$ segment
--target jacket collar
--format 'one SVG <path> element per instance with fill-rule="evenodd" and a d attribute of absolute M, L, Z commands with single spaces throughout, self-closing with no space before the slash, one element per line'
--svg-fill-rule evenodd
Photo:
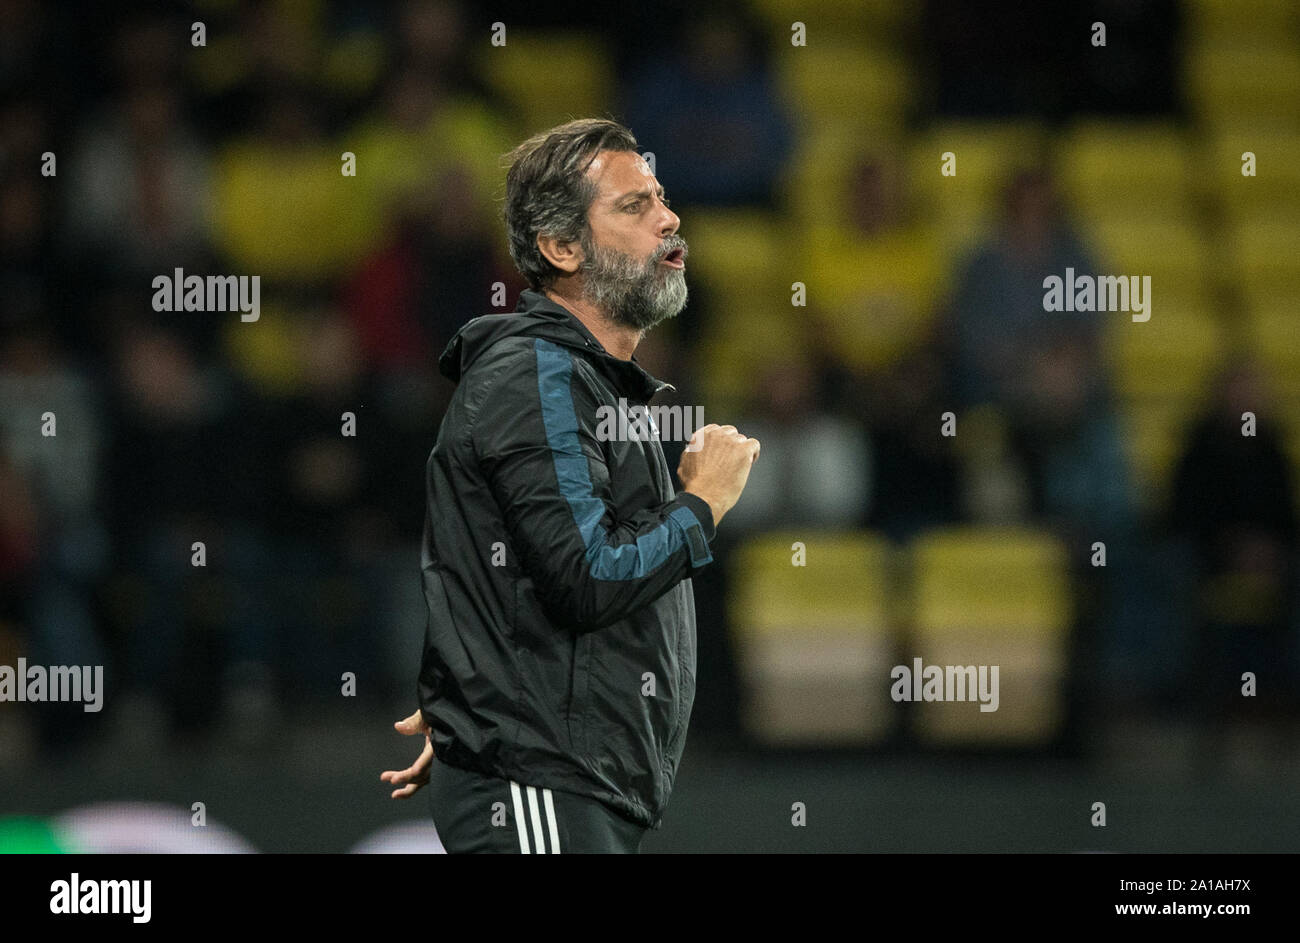
<path fill-rule="evenodd" d="M 625 361 L 610 354 L 582 321 L 567 308 L 554 301 L 543 292 L 524 288 L 514 311 L 542 313 L 553 317 L 581 338 L 581 348 L 595 363 L 623 395 L 645 402 L 659 392 L 676 391 L 676 387 L 653 376 L 640 365 L 633 354 L 632 361 Z"/>

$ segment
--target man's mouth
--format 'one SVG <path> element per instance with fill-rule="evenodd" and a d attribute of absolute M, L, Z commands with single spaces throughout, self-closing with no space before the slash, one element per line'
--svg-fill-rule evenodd
<path fill-rule="evenodd" d="M 683 269 L 685 254 L 683 250 L 679 248 L 674 250 L 667 254 L 663 260 L 661 260 L 661 264 L 666 264 L 679 269 Z"/>

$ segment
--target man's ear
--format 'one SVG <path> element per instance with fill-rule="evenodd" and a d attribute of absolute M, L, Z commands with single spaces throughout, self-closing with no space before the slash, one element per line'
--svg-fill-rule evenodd
<path fill-rule="evenodd" d="M 577 241 L 564 241 L 552 236 L 538 234 L 537 243 L 539 250 L 547 260 L 564 274 L 569 275 L 575 274 L 578 270 L 583 258 L 581 247 Z"/>

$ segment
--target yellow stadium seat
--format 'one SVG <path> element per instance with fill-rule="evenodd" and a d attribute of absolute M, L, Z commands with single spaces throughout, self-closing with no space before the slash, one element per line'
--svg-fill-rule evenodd
<path fill-rule="evenodd" d="M 795 152 L 787 163 L 780 188 L 784 214 L 801 225 L 839 225 L 847 222 L 850 175 L 856 166 L 873 159 L 879 159 L 887 168 L 902 149 L 900 137 L 868 131 L 848 125 L 818 128 L 801 136 Z"/>
<path fill-rule="evenodd" d="M 1216 128 L 1213 139 L 1207 142 L 1203 160 L 1205 178 L 1212 182 L 1219 207 L 1229 220 L 1238 223 L 1263 211 L 1287 211 L 1300 218 L 1300 126 L 1289 128 L 1272 125 L 1229 124 Z M 1254 154 L 1254 176 L 1243 175 L 1243 154 Z"/>
<path fill-rule="evenodd" d="M 744 209 L 714 209 L 686 207 L 680 209 L 681 234 L 689 244 L 688 276 L 707 286 L 719 299 L 740 297 L 747 304 L 766 306 L 789 304 L 792 267 L 789 263 L 790 241 L 788 225 L 772 212 Z"/>
<path fill-rule="evenodd" d="M 223 332 L 225 355 L 236 371 L 263 394 L 275 396 L 298 392 L 305 379 L 301 355 L 302 316 L 300 312 L 274 304 L 263 304 L 259 321 L 249 323 L 231 322 Z"/>
<path fill-rule="evenodd" d="M 1080 213 L 1099 206 L 1124 207 L 1136 214 L 1179 215 L 1187 204 L 1193 178 L 1193 152 L 1183 133 L 1174 125 L 1161 122 L 1088 121 L 1078 124 L 1057 139 L 1055 166 L 1067 204 Z"/>
<path fill-rule="evenodd" d="M 1253 300 L 1264 298 L 1285 298 L 1294 303 L 1300 296 L 1300 218 L 1287 212 L 1242 215 L 1228 230 L 1227 249 L 1240 276 L 1243 292 Z"/>
<path fill-rule="evenodd" d="M 982 711 L 970 690 L 967 700 L 924 701 L 912 705 L 917 736 L 929 745 L 1024 746 L 1048 744 L 1058 733 L 1065 717 L 1064 689 L 1067 649 L 1072 614 L 1066 549 L 1055 536 L 1025 529 L 961 527 L 935 531 L 916 538 L 909 549 L 913 581 L 911 634 L 903 663 L 910 668 L 918 657 L 924 666 L 987 667 L 998 666 L 998 705 L 995 711 Z"/>
<path fill-rule="evenodd" d="M 1041 163 L 1046 137 L 1041 125 L 1029 122 L 984 122 L 961 121 L 937 123 L 913 138 L 909 147 L 909 180 L 920 202 L 938 216 L 968 213 L 971 208 L 981 214 L 996 211 L 1006 186 L 1020 170 L 1034 168 Z M 954 155 L 954 176 L 944 176 L 941 172 L 945 153 Z"/>
<path fill-rule="evenodd" d="M 489 85 L 517 108 L 529 135 L 569 120 L 606 114 L 612 106 L 615 73 L 604 41 L 597 35 L 571 31 L 553 32 L 510 29 L 504 46 L 479 45 L 475 61 Z"/>
<path fill-rule="evenodd" d="M 806 309 L 792 307 L 792 284 L 798 273 L 786 259 L 789 249 L 789 227 L 771 213 L 758 210 L 723 210 L 686 207 L 679 209 L 682 220 L 681 234 L 689 241 L 688 271 L 692 280 L 707 289 L 711 307 L 698 361 L 704 366 L 701 381 L 709 408 L 721 414 L 741 406 L 752 389 L 756 371 L 781 353 L 800 349 L 805 343 L 806 325 L 799 314 Z"/>
<path fill-rule="evenodd" d="M 1121 422 L 1125 447 L 1140 505 L 1148 511 L 1157 511 L 1166 507 L 1174 467 L 1186 445 L 1186 434 L 1204 403 L 1204 396 L 1197 397 L 1129 400 L 1121 408 Z"/>
<path fill-rule="evenodd" d="M 1300 8 L 1294 4 L 1272 0 L 1184 0 L 1188 23 L 1188 35 L 1200 42 L 1209 43 L 1235 41 L 1271 41 L 1280 36 L 1295 35 L 1300 26 Z"/>
<path fill-rule="evenodd" d="M 871 239 L 860 238 L 833 227 L 820 227 L 808 230 L 802 241 L 797 271 L 806 275 L 809 302 L 838 351 L 849 363 L 867 371 L 882 368 L 921 342 L 933 319 L 935 308 L 947 287 L 949 271 L 936 234 L 917 226 Z"/>
<path fill-rule="evenodd" d="M 734 555 L 729 606 L 744 694 L 743 719 L 749 734 L 767 745 L 865 745 L 888 735 L 896 717 L 886 686 L 894 645 L 890 590 L 891 547 L 885 538 L 869 532 L 798 532 L 766 534 L 749 539 Z"/>
<path fill-rule="evenodd" d="M 776 59 L 780 84 L 805 132 L 815 131 L 818 127 L 846 125 L 866 130 L 895 130 L 900 129 L 915 95 L 914 70 L 903 57 L 890 50 L 864 48 L 859 44 L 831 40 L 785 51 Z"/>
<path fill-rule="evenodd" d="M 1103 353 L 1110 367 L 1115 388 L 1120 396 L 1188 400 L 1199 396 L 1223 362 L 1229 339 L 1220 323 L 1208 314 L 1194 308 L 1164 310 L 1153 282 L 1151 316 L 1146 322 L 1134 322 L 1124 314 L 1108 314 L 1103 337 Z"/>
<path fill-rule="evenodd" d="M 240 270 L 257 272 L 265 276 L 310 278 L 330 275 L 365 252 L 378 233 L 377 214 L 371 207 L 365 187 L 340 173 L 339 151 L 324 145 L 287 150 L 245 143 L 228 147 L 216 158 L 214 175 L 213 226 L 215 244 L 235 261 Z"/>
<path fill-rule="evenodd" d="M 802 309 L 791 308 L 787 300 L 778 299 L 760 304 L 741 303 L 724 297 L 718 299 L 719 307 L 710 310 L 711 317 L 697 357 L 706 411 L 711 415 L 733 415 L 745 405 L 754 393 L 756 379 L 771 363 L 799 355 L 808 345 L 807 323 L 801 317 Z"/>
<path fill-rule="evenodd" d="M 1276 395 L 1288 400 L 1300 401 L 1300 306 L 1295 301 L 1287 302 L 1283 301 L 1271 305 L 1261 304 L 1255 307 L 1247 320 L 1247 334 L 1250 351 L 1264 368 L 1270 390 Z"/>
<path fill-rule="evenodd" d="M 1190 218 L 1103 217 L 1089 216 L 1080 220 L 1078 228 L 1095 252 L 1100 272 L 1091 274 L 1151 276 L 1153 320 L 1164 303 L 1174 300 L 1202 297 L 1208 293 L 1217 265 L 1214 247 L 1204 236 L 1199 225 Z"/>
<path fill-rule="evenodd" d="M 981 122 L 959 121 L 940 123 L 915 136 L 908 149 L 908 179 L 918 207 L 935 232 L 945 257 L 957 258 L 989 237 L 1000 221 L 1004 192 L 1017 172 L 1041 165 L 1046 137 L 1041 125 L 1030 122 Z M 946 177 L 940 170 L 950 165 L 956 173 Z M 954 163 L 948 165 L 943 155 L 953 154 Z"/>
<path fill-rule="evenodd" d="M 1300 120 L 1300 53 L 1297 49 L 1294 36 L 1278 35 L 1240 43 L 1210 42 L 1189 45 L 1184 54 L 1184 77 L 1188 97 L 1197 116 L 1209 123 L 1250 120 L 1295 122 Z"/>

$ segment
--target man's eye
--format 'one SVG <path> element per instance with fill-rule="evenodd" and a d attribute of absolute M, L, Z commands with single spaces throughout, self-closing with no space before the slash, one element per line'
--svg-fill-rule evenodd
<path fill-rule="evenodd" d="M 637 211 L 640 205 L 639 201 L 627 205 L 625 208 L 626 211 Z"/>

